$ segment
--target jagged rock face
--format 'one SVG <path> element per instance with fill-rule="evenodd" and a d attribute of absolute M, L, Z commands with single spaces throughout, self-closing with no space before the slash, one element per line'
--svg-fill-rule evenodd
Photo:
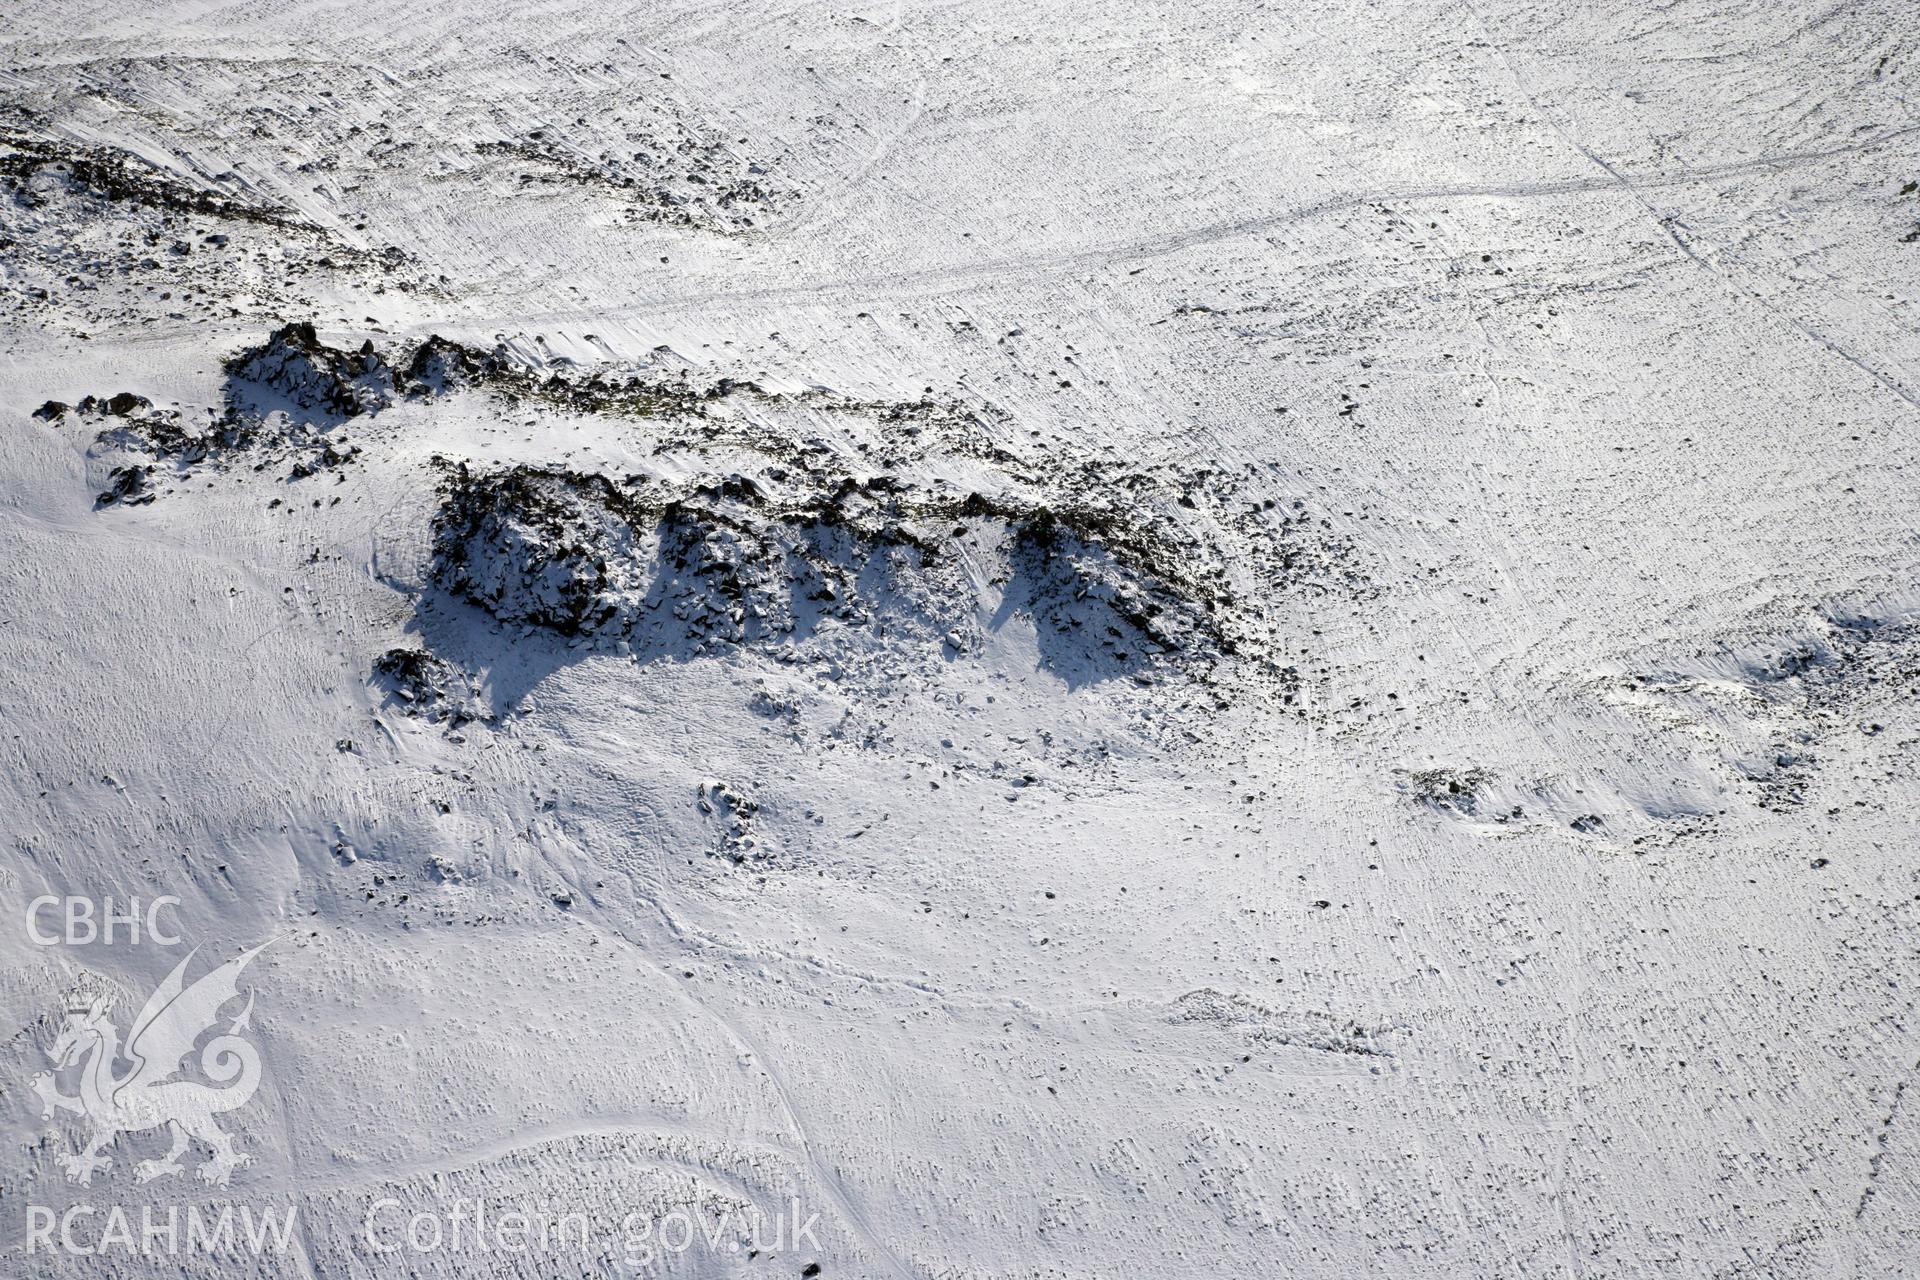
<path fill-rule="evenodd" d="M 357 353 L 349 353 L 321 342 L 311 322 L 296 322 L 276 330 L 262 346 L 243 351 L 227 362 L 226 371 L 235 382 L 269 388 L 282 394 L 295 406 L 346 418 L 376 411 L 391 402 L 397 390 L 393 370 L 368 340 Z"/>
<path fill-rule="evenodd" d="M 436 526 L 436 566 L 442 585 L 502 619 L 572 635 L 595 630 L 628 616 L 644 591 L 642 532 L 636 525 L 637 507 L 605 478 L 555 470 L 518 468 L 487 476 L 474 476 L 462 465 L 455 473 Z"/>
<path fill-rule="evenodd" d="M 261 345 L 240 351 L 226 362 L 230 414 L 252 417 L 276 408 L 343 418 L 377 413 L 402 398 L 422 398 L 469 388 L 484 388 L 509 400 L 531 399 L 582 412 L 607 412 L 642 417 L 698 415 L 708 403 L 737 393 L 759 393 L 755 384 L 722 377 L 710 385 L 599 372 L 575 377 L 514 362 L 500 349 L 485 350 L 434 334 L 407 350 L 382 352 L 369 339 L 353 352 L 322 342 L 310 321 L 284 324 Z"/>
<path fill-rule="evenodd" d="M 401 382 L 411 393 L 442 393 L 475 384 L 496 370 L 499 363 L 496 358 L 435 334 L 430 335 L 415 348 L 401 376 Z"/>
<path fill-rule="evenodd" d="M 1015 613 L 1032 619 L 1040 662 L 1077 681 L 1129 674 L 1151 683 L 1141 668 L 1171 662 L 1195 668 L 1274 650 L 1259 615 L 1235 596 L 1237 578 L 1280 586 L 1299 572 L 1339 570 L 1338 556 L 1318 555 L 1306 513 L 1239 508 L 1198 470 L 1159 483 L 1123 466 L 1018 456 L 994 444 L 993 423 L 958 403 L 863 401 L 819 389 L 787 394 L 735 379 L 655 378 L 641 371 L 549 369 L 436 335 L 381 351 L 368 341 L 355 352 L 326 344 L 310 323 L 290 323 L 228 361 L 227 413 L 201 424 L 128 395 L 81 403 L 89 415 L 120 415 L 96 445 L 187 468 L 239 450 L 290 460 L 289 481 L 344 468 L 360 451 L 343 439 L 347 421 L 467 389 L 514 403 L 648 421 L 657 453 L 690 457 L 697 477 L 721 448 L 751 472 L 688 482 L 529 468 L 453 473 L 435 522 L 435 576 L 440 586 L 510 624 L 666 652 L 800 644 L 831 631 L 833 648 L 869 647 L 858 630 L 967 654 Z M 794 427 L 821 418 L 870 430 L 878 447 L 857 462 L 879 473 L 851 476 L 829 446 Z M 961 458 L 977 490 L 929 477 Z M 1294 669 L 1267 662 L 1269 677 L 1295 684 Z"/>
<path fill-rule="evenodd" d="M 1179 611 L 1169 614 L 1154 593 L 1105 549 L 1075 536 L 1048 510 L 1021 524 L 1015 546 L 1016 560 L 1031 583 L 1030 597 L 1036 624 L 1066 636 L 1085 629 L 1119 661 L 1131 657 L 1130 638 L 1155 653 L 1174 653 L 1193 638 L 1185 632 Z"/>
<path fill-rule="evenodd" d="M 729 644 L 773 642 L 811 634 L 826 619 L 859 626 L 884 613 L 892 626 L 930 629 L 958 604 L 939 569 L 902 530 L 884 525 L 864 529 L 841 521 L 838 510 L 771 510 L 727 495 L 727 486 L 703 489 L 668 506 L 661 517 L 659 561 L 662 595 L 674 618 L 694 634 Z"/>
<path fill-rule="evenodd" d="M 741 524 L 721 523 L 696 507 L 675 502 L 663 514 L 659 525 L 661 569 L 672 574 L 671 616 L 693 630 L 734 643 L 745 642 L 750 632 L 779 633 L 792 631 L 793 615 L 790 595 L 781 590 L 781 579 L 807 562 L 790 546 L 770 545 L 762 532 Z"/>
<path fill-rule="evenodd" d="M 821 616 L 859 617 L 853 579 L 898 541 L 878 531 L 862 536 L 802 512 L 776 513 L 762 509 L 763 498 L 750 486 L 705 487 L 675 498 L 649 492 L 646 482 L 621 485 L 601 476 L 523 467 L 477 476 L 463 467 L 455 470 L 437 526 L 436 561 L 441 585 L 505 620 L 573 635 L 585 632 L 626 634 L 655 621 L 695 639 L 738 644 L 790 635 Z"/>
<path fill-rule="evenodd" d="M 1043 661 L 1084 674 L 1109 675 L 1164 659 L 1211 661 L 1220 649 L 1203 611 L 1045 508 L 907 486 L 889 477 L 841 481 L 823 492 L 772 495 L 742 476 L 674 493 L 663 482 L 517 467 L 479 475 L 461 466 L 452 471 L 436 530 L 436 574 L 441 586 L 506 622 L 573 635 L 593 633 L 665 652 L 793 645 L 832 629 L 838 634 L 968 652 L 996 612 L 1022 611 L 1036 622 Z M 999 585 L 997 600 L 982 595 L 983 579 Z"/>
<path fill-rule="evenodd" d="M 538 388 L 540 384 L 531 371 L 511 364 L 497 351 L 485 351 L 432 334 L 408 351 L 389 353 L 378 350 L 370 339 L 353 352 L 324 343 L 310 321 L 282 325 L 262 345 L 242 350 L 226 361 L 229 410 L 232 416 L 252 417 L 279 407 L 342 418 L 378 413 L 399 399 L 429 396 L 482 385 L 497 385 L 503 390 Z M 284 397 L 285 405 L 274 405 L 262 390 Z"/>

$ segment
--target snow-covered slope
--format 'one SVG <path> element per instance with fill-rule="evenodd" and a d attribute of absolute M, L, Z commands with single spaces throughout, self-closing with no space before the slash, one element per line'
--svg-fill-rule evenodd
<path fill-rule="evenodd" d="M 31 1276 L 1886 1277 L 1920 1271 L 1920 843 L 1920 340 L 1920 18 L 1901 4 L 1023 5 L 125 4 L 45 0 L 0 23 L 0 752 L 1 1273 Z M 258 1049 L 257 1091 L 218 1121 L 248 1164 L 192 1140 L 181 1173 L 139 1180 L 172 1111 L 82 1096 L 85 1024 L 121 1034 L 195 945 L 188 983 L 268 939 L 214 1024 Z M 296 1212 L 285 1247 L 156 1248 L 142 1213 Z M 42 942 L 70 899 L 159 899 L 165 938 Z M 476 1208 L 591 1229 L 541 1252 L 459 1237 Z M 106 1122 L 111 1164 L 73 1181 L 89 1132 Z M 179 1080 L 219 1084 L 196 1051 Z"/>

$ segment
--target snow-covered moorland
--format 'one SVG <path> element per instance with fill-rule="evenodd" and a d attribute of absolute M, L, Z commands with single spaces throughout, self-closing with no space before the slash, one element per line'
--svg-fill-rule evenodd
<path fill-rule="evenodd" d="M 0 17 L 0 1275 L 389 1277 L 1889 1277 L 1920 1272 L 1920 535 L 1920 15 L 1899 3 L 908 3 L 144 4 L 35 0 Z"/>

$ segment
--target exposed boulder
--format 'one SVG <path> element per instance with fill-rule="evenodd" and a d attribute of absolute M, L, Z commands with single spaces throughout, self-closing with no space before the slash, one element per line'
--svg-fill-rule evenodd
<path fill-rule="evenodd" d="M 368 339 L 357 352 L 348 352 L 321 342 L 311 322 L 294 322 L 280 327 L 261 346 L 243 350 L 226 362 L 230 402 L 245 402 L 249 408 L 274 407 L 260 404 L 259 388 L 277 391 L 296 407 L 346 418 L 377 411 L 392 401 L 397 389 L 392 369 Z"/>
<path fill-rule="evenodd" d="M 373 674 L 404 707 L 408 716 L 421 716 L 433 722 L 449 721 L 453 727 L 484 718 L 470 678 L 462 671 L 423 648 L 395 647 L 380 655 L 373 663 Z"/>
<path fill-rule="evenodd" d="M 96 508 L 114 505 L 133 506 L 149 504 L 154 501 L 156 494 L 151 484 L 152 467 L 143 465 L 132 465 L 115 468 L 110 474 L 110 487 L 96 497 Z"/>
<path fill-rule="evenodd" d="M 499 371 L 502 363 L 497 356 L 436 335 L 430 335 L 414 349 L 399 380 L 410 395 L 441 393 L 478 384 Z"/>
<path fill-rule="evenodd" d="M 453 472 L 436 525 L 436 571 L 443 586 L 503 619 L 573 635 L 594 630 L 625 615 L 644 593 L 647 574 L 640 543 L 645 517 L 635 501 L 605 477 L 544 468 L 518 467 L 477 475 L 461 464 Z"/>

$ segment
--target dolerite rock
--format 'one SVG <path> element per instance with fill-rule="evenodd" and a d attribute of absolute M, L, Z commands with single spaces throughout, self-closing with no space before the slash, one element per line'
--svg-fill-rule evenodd
<path fill-rule="evenodd" d="M 373 663 L 373 674 L 405 708 L 408 715 L 424 717 L 433 722 L 450 720 L 454 727 L 483 718 L 470 679 L 466 673 L 422 648 L 395 647 L 380 655 Z"/>
<path fill-rule="evenodd" d="M 521 466 L 476 476 L 462 463 L 453 474 L 436 524 L 435 563 L 441 585 L 505 621 L 547 628 L 567 636 L 597 630 L 629 613 L 645 594 L 648 559 L 638 544 L 646 519 L 632 498 L 603 476 Z"/>
<path fill-rule="evenodd" d="M 753 820 L 759 808 L 758 802 L 724 781 L 710 778 L 702 780 L 696 790 L 696 805 L 701 813 L 715 820 L 720 828 L 719 852 L 737 862 L 756 856 L 764 856 L 768 851 L 753 831 Z"/>
<path fill-rule="evenodd" d="M 276 390 L 299 408 L 321 411 L 344 418 L 377 411 L 390 403 L 396 391 L 393 371 L 369 341 L 353 354 L 321 343 L 311 322 L 289 323 L 273 333 L 264 345 L 241 352 L 226 362 L 225 369 L 232 383 Z"/>
<path fill-rule="evenodd" d="M 1047 509 L 1042 507 L 1016 524 L 1013 560 L 1028 579 L 1031 607 L 1036 625 L 1064 634 L 1083 629 L 1088 639 L 1122 660 L 1133 657 L 1144 644 L 1150 652 L 1169 653 L 1193 646 L 1204 625 L 1184 603 L 1174 601 L 1138 573 L 1119 563 L 1109 551 L 1078 536 Z"/>
<path fill-rule="evenodd" d="M 1137 566 L 1143 551 L 1117 556 L 1101 526 L 1112 518 L 1058 515 L 1044 507 L 882 476 L 764 480 L 733 474 L 695 485 L 520 466 L 485 473 L 452 467 L 435 527 L 435 576 L 440 586 L 508 623 L 577 636 L 591 634 L 653 651 L 691 654 L 736 647 L 879 643 L 968 652 L 982 606 L 975 573 L 1005 582 L 1004 606 L 1029 611 L 1039 631 L 1042 660 L 1078 681 L 1132 673 L 1164 660 L 1209 662 L 1225 648 L 1204 609 Z"/>
<path fill-rule="evenodd" d="M 417 648 L 395 647 L 380 655 L 372 664 L 375 674 L 386 679 L 392 688 L 411 700 L 419 693 L 429 688 L 448 665 L 426 650 Z"/>
<path fill-rule="evenodd" d="M 400 383 L 410 395 L 442 393 L 479 384 L 500 371 L 501 361 L 494 355 L 436 335 L 430 335 L 414 350 L 400 378 Z"/>
<path fill-rule="evenodd" d="M 133 465 L 114 469 L 111 473 L 111 483 L 108 489 L 97 496 L 96 507 L 102 507 L 118 504 L 128 506 L 144 505 L 153 502 L 156 495 L 150 484 L 152 467 L 141 465 Z"/>
<path fill-rule="evenodd" d="M 1417 800 L 1436 810 L 1448 811 L 1458 816 L 1472 816 L 1477 812 L 1485 789 L 1495 780 L 1490 772 L 1480 767 L 1439 767 L 1405 774 L 1406 787 Z"/>
<path fill-rule="evenodd" d="M 790 549 L 744 521 L 730 521 L 711 510 L 678 502 L 670 503 L 660 523 L 662 568 L 671 571 L 672 616 L 697 637 L 713 636 L 732 644 L 748 639 L 750 613 L 761 634 L 780 634 L 792 631 L 791 592 L 785 587 L 807 564 Z"/>
<path fill-rule="evenodd" d="M 37 420 L 44 421 L 49 421 L 62 416 L 69 410 L 69 406 L 63 402 L 52 400 L 48 400 L 31 415 Z"/>
<path fill-rule="evenodd" d="M 337 471 L 359 456 L 362 450 L 356 445 L 327 442 L 310 455 L 296 461 L 289 474 L 289 479 L 304 479 L 324 471 Z"/>
<path fill-rule="evenodd" d="M 108 397 L 90 395 L 83 398 L 76 407 L 82 415 L 128 417 L 151 408 L 150 402 L 145 398 L 133 393 L 124 391 Z M 43 410 L 58 402 L 49 402 L 49 406 L 43 406 Z"/>

